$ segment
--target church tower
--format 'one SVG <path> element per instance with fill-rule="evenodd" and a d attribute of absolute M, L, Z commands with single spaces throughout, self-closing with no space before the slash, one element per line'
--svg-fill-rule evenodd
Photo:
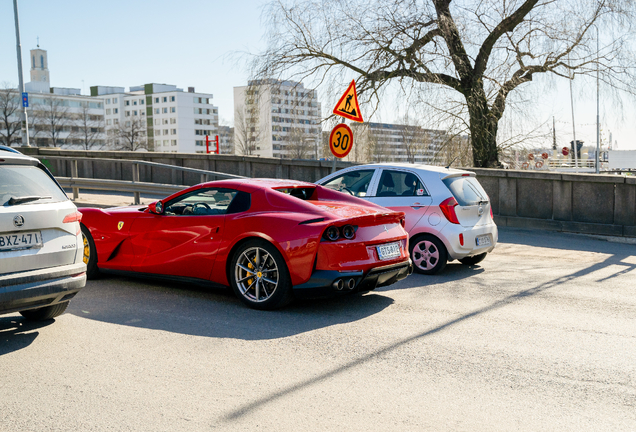
<path fill-rule="evenodd" d="M 31 82 L 26 84 L 26 90 L 30 92 L 49 93 L 50 91 L 50 80 L 48 67 L 47 52 L 46 50 L 40 49 L 38 44 L 38 48 L 30 50 L 31 58 L 31 65 L 30 74 Z"/>

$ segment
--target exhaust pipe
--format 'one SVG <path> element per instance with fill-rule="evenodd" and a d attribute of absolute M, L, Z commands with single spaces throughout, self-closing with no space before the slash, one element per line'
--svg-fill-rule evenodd
<path fill-rule="evenodd" d="M 338 281 L 334 281 L 333 285 L 332 285 L 336 290 L 341 291 L 344 287 L 344 281 L 341 279 L 336 280 Z"/>
<path fill-rule="evenodd" d="M 348 281 L 347 285 L 349 290 L 352 290 L 355 286 L 355 280 L 352 278 L 351 277 Z"/>

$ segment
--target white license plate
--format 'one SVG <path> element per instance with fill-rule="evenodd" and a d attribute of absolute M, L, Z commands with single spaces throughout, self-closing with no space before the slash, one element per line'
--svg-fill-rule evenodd
<path fill-rule="evenodd" d="M 388 244 L 377 246 L 377 250 L 378 254 L 380 260 L 385 260 L 401 256 L 401 252 L 399 243 L 391 243 Z"/>
<path fill-rule="evenodd" d="M 491 244 L 490 236 L 488 235 L 483 235 L 481 236 L 477 236 L 476 239 L 476 245 L 479 246 L 486 246 Z"/>
<path fill-rule="evenodd" d="M 37 248 L 42 247 L 42 239 L 40 231 L 24 231 L 26 232 L 14 233 L 0 233 L 0 251 L 7 251 L 21 249 Z"/>

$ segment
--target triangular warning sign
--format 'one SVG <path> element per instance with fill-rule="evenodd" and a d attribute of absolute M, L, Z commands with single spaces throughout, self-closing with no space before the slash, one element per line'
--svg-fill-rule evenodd
<path fill-rule="evenodd" d="M 355 80 L 352 80 L 348 88 L 342 96 L 334 108 L 333 113 L 340 116 L 356 122 L 363 122 L 363 120 L 358 102 L 357 94 L 355 86 Z"/>

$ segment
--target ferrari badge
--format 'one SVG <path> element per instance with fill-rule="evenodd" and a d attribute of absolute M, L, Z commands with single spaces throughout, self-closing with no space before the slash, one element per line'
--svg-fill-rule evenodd
<path fill-rule="evenodd" d="M 124 224 L 123 220 L 122 222 L 121 220 L 118 224 L 118 230 L 121 230 Z"/>

